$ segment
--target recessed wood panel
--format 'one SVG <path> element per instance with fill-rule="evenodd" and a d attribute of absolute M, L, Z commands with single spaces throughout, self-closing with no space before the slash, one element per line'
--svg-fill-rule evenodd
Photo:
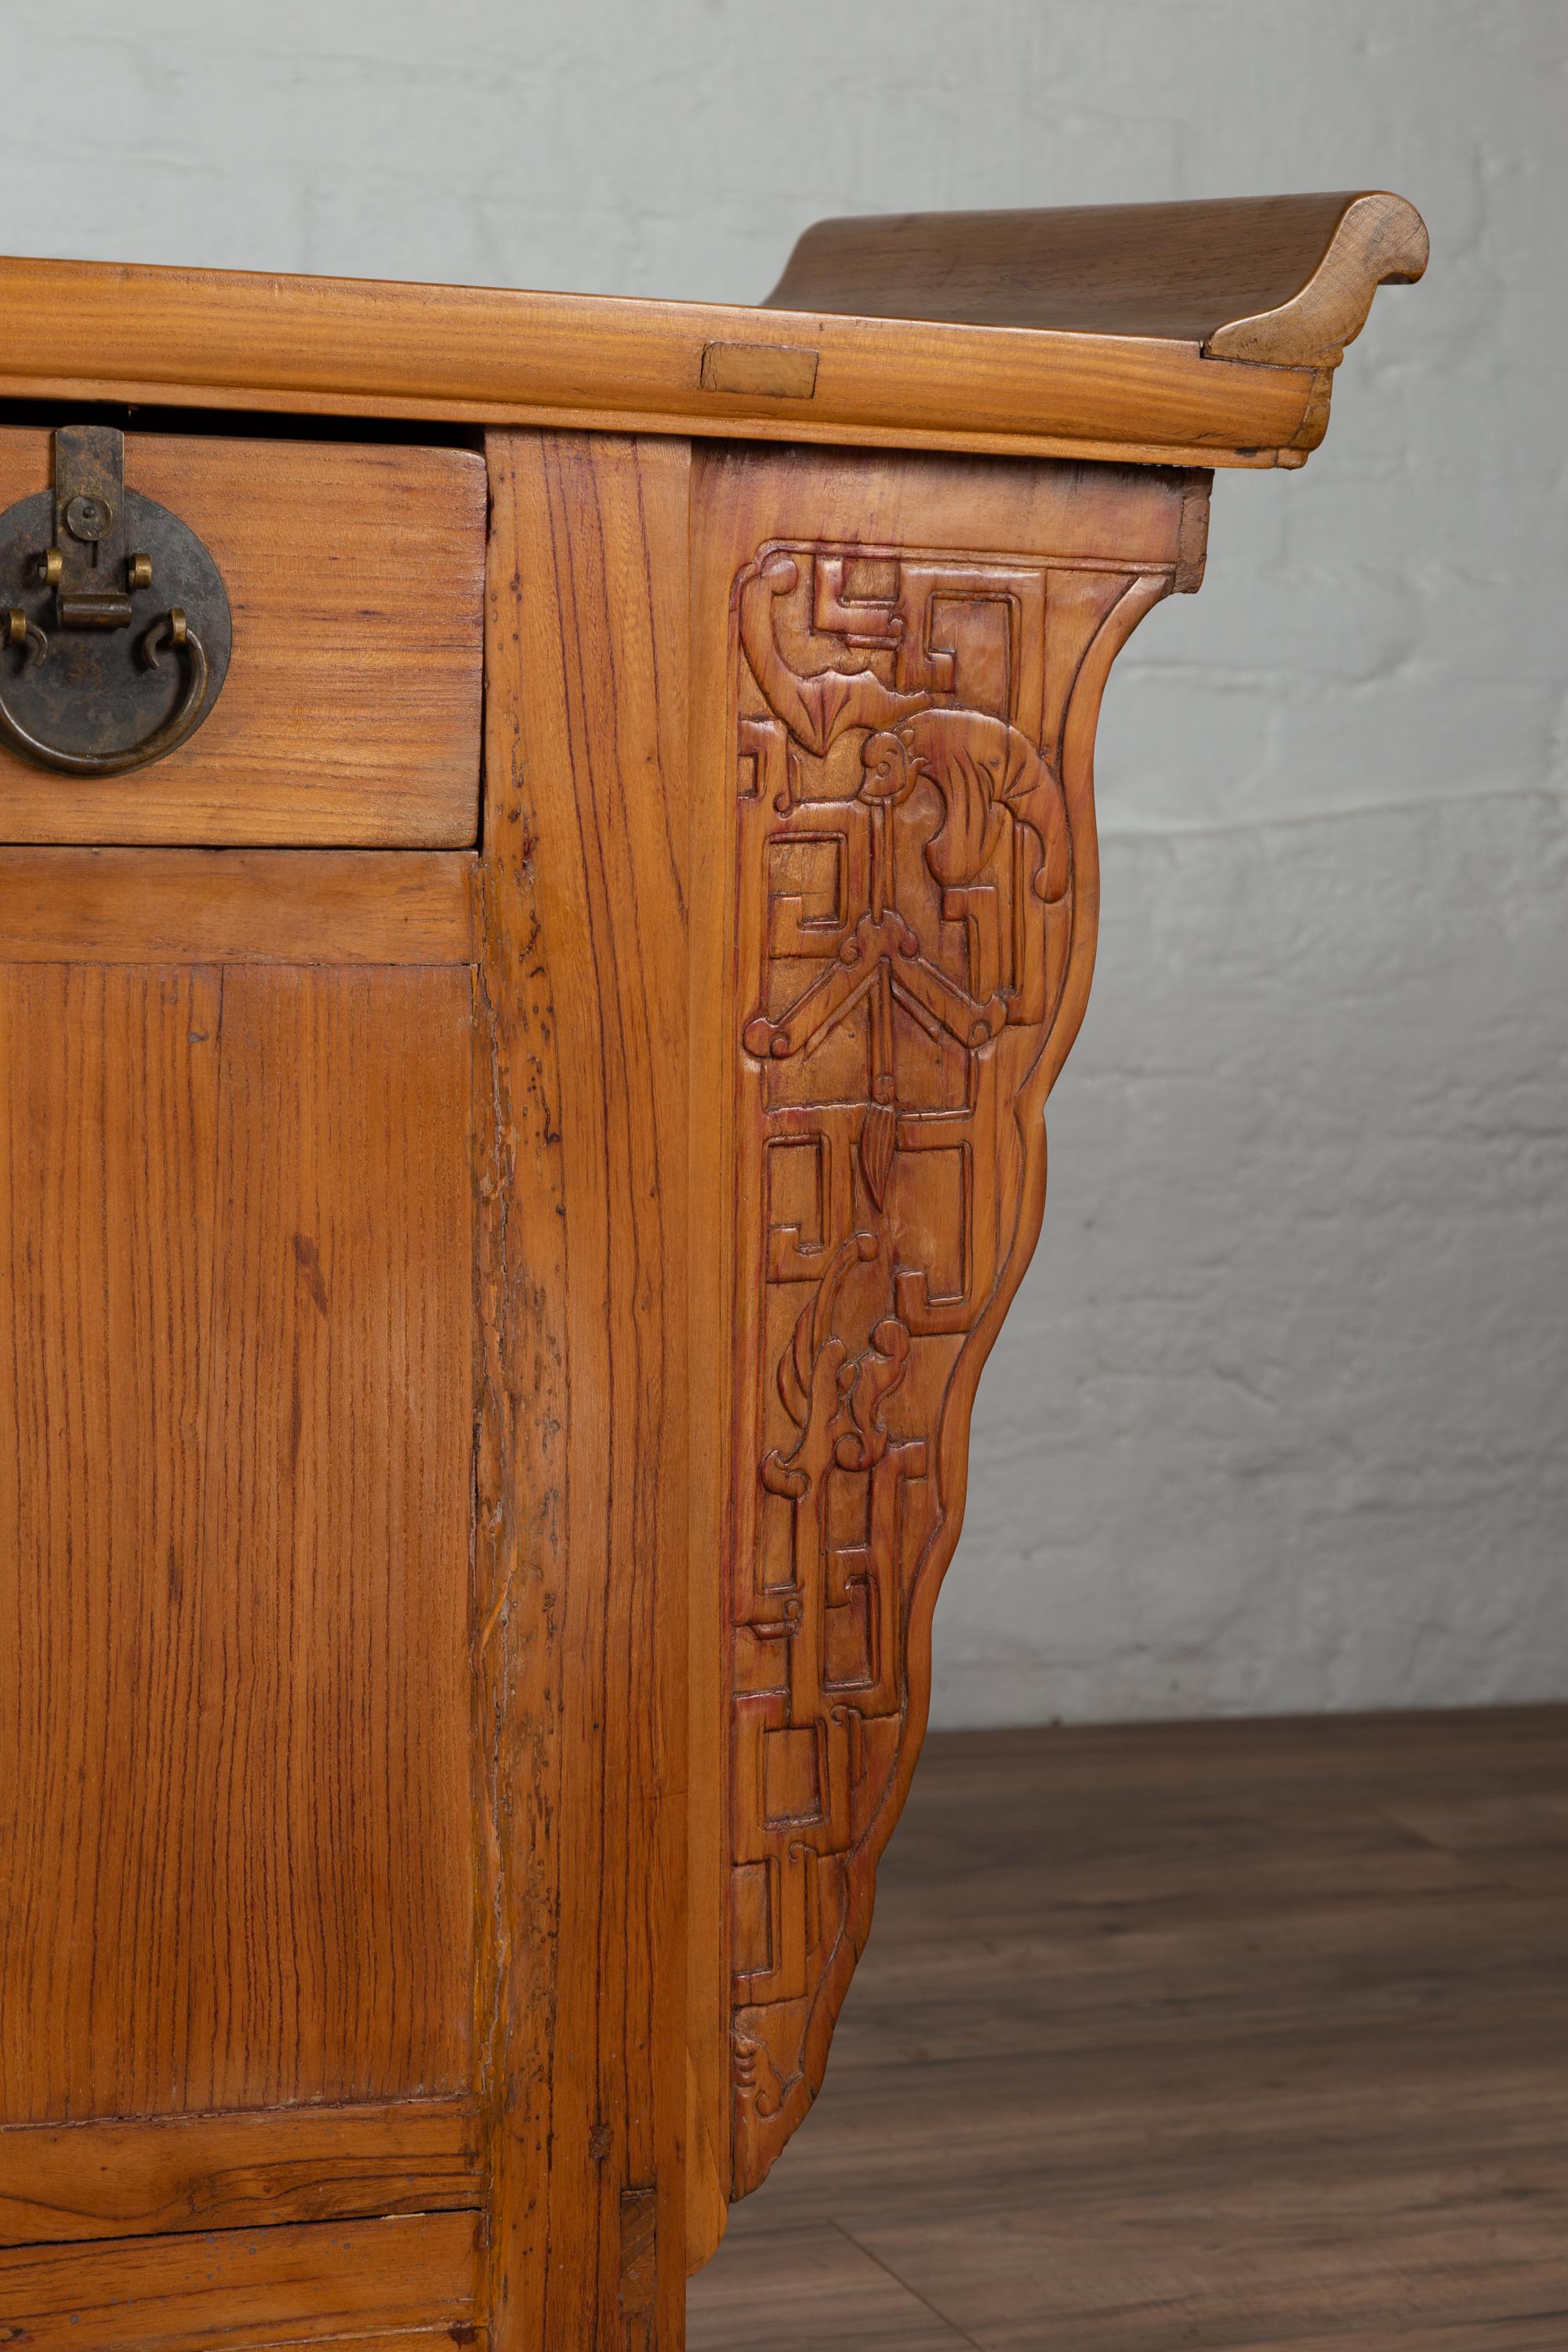
<path fill-rule="evenodd" d="M 233 653 L 226 679 L 209 714 L 187 744 L 145 769 L 102 781 L 59 776 L 0 748 L 0 842 L 38 842 L 468 846 L 478 835 L 485 472 L 477 454 L 445 448 L 132 434 L 126 436 L 126 486 L 172 509 L 204 540 L 223 574 L 234 618 Z M 0 429 L 0 511 L 50 485 L 50 435 L 39 429 Z"/>
<path fill-rule="evenodd" d="M 24 2343 L 30 2352 L 124 2352 L 131 2346 L 154 2352 L 212 2352 L 213 2346 L 252 2348 L 332 2340 L 342 2352 L 374 2352 L 395 2331 L 463 2329 L 436 2341 L 474 2341 L 476 2219 L 469 2213 L 451 2213 L 323 2225 L 204 2233 L 178 2238 L 0 2252 L 0 2341 Z"/>
<path fill-rule="evenodd" d="M 89 2240 L 110 2234 L 144 2235 L 479 2207 L 483 2199 L 475 2110 L 468 2101 L 446 2098 L 374 2106 L 321 2106 L 183 2118 L 0 2128 L 0 2246 Z"/>
<path fill-rule="evenodd" d="M 468 2074 L 471 1919 L 466 1652 L 470 1433 L 469 981 L 466 971 L 31 967 L 0 977 L 0 1265 L 13 1330 L 0 1359 L 0 2117 L 11 2124 L 460 2092 Z"/>
<path fill-rule="evenodd" d="M 473 889 L 477 858 L 466 852 L 145 849 L 47 845 L 0 849 L 0 961 L 169 963 L 258 962 L 343 965 L 468 963 L 474 955 Z"/>

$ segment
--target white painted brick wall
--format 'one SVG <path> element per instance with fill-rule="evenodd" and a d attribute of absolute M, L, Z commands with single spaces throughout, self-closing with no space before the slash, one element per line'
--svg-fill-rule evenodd
<path fill-rule="evenodd" d="M 1155 613 L 1112 679 L 1100 744 L 1106 919 L 1095 1004 L 1052 1108 L 1053 1184 L 1045 1243 L 981 1392 L 969 1525 L 941 1615 L 937 1718 L 943 1723 L 1521 1698 L 1568 1693 L 1568 878 L 1563 425 L 1568 9 L 1542 0 L 709 0 L 447 1 L 165 0 L 152 13 L 92 0 L 12 1 L 0 35 L 7 243 L 22 251 L 745 299 L 766 290 L 798 226 L 825 211 L 1058 203 L 1384 184 L 1413 196 L 1429 218 L 1436 258 L 1421 289 L 1385 293 L 1342 372 L 1329 443 L 1303 475 L 1219 478 L 1205 592 Z"/>

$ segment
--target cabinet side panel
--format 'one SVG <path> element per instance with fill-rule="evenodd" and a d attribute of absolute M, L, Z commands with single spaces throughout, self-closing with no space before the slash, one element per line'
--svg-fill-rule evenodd
<path fill-rule="evenodd" d="M 481 2091 L 491 2122 L 493 2197 L 489 2314 L 496 2352 L 674 2352 L 682 2339 L 687 1499 L 686 625 L 689 455 L 684 443 L 506 432 L 490 436 L 492 523 L 488 653 L 479 1249 L 483 1366 L 479 1531 L 480 1754 L 487 1838 L 479 1987 Z"/>
<path fill-rule="evenodd" d="M 461 2090 L 468 2075 L 469 1798 L 466 1761 L 470 1219 L 466 1162 L 470 984 L 466 971 L 35 967 L 0 973 L 0 1265 L 8 1306 L 0 1387 L 0 2115 L 7 2124 L 183 2114 Z"/>

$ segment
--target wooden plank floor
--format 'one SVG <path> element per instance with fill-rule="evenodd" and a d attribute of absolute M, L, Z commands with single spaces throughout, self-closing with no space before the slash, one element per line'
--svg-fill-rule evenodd
<path fill-rule="evenodd" d="M 1371 1718 L 965 1735 L 933 1739 L 883 1873 L 876 1924 L 817 2107 L 763 2190 L 733 2213 L 727 2244 L 690 2287 L 690 2352 L 1568 2352 L 1568 1707 Z"/>

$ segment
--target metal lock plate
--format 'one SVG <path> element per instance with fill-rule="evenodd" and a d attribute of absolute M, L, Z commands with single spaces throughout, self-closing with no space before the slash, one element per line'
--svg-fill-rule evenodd
<path fill-rule="evenodd" d="M 0 515 L 0 743 L 39 765 L 79 776 L 111 776 L 151 764 L 188 740 L 214 707 L 226 674 L 232 645 L 231 611 L 217 564 L 196 534 L 172 511 L 124 486 L 124 436 L 115 428 L 78 425 L 54 433 L 54 488 L 20 501 Z"/>

